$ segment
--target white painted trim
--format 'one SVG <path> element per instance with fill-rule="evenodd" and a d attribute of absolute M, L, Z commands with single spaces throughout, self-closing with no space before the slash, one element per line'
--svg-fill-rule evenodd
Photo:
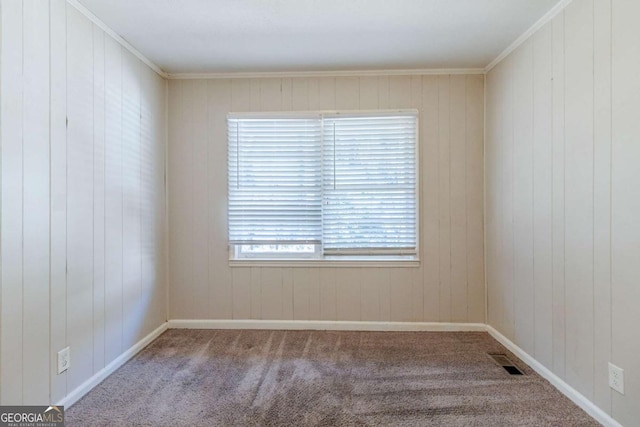
<path fill-rule="evenodd" d="M 234 268 L 239 267 L 243 268 L 250 267 L 262 267 L 269 268 L 273 267 L 288 268 L 361 268 L 365 267 L 370 268 L 420 268 L 420 260 L 391 261 L 393 260 L 326 260 L 322 259 L 314 260 L 310 259 L 288 260 L 269 260 L 247 259 L 235 259 L 229 261 L 229 267 Z"/>
<path fill-rule="evenodd" d="M 168 328 L 173 329 L 240 329 L 295 330 L 321 330 L 344 331 L 469 331 L 477 331 L 482 332 L 486 331 L 486 325 L 479 323 L 448 323 L 426 322 L 387 322 L 365 321 L 314 321 L 292 320 L 256 320 L 192 319 L 174 319 L 168 321 Z"/>
<path fill-rule="evenodd" d="M 456 68 L 454 69 L 399 69 L 377 70 L 345 70 L 323 71 L 300 71 L 270 72 L 231 72 L 209 73 L 167 73 L 166 78 L 171 79 L 225 79 L 248 78 L 275 78 L 312 77 L 352 77 L 371 76 L 426 75 L 466 75 L 485 74 L 484 68 Z"/>
<path fill-rule="evenodd" d="M 623 427 L 609 415 L 551 371 L 511 341 L 490 325 L 486 325 L 486 329 L 489 334 L 548 381 L 557 389 L 571 400 L 588 414 L 606 427 Z"/>
<path fill-rule="evenodd" d="M 241 330 L 320 330 L 343 331 L 382 331 L 415 332 L 429 331 L 440 332 L 487 332 L 494 338 L 549 382 L 588 414 L 606 427 L 623 427 L 617 421 L 527 353 L 491 326 L 480 323 L 401 322 L 351 321 L 312 321 L 290 320 L 248 320 L 204 319 L 175 319 L 165 322 L 70 393 L 56 404 L 69 407 L 78 401 L 96 386 L 133 357 L 168 329 L 218 329 Z"/>
<path fill-rule="evenodd" d="M 492 69 L 511 53 L 521 45 L 541 28 L 567 7 L 573 0 L 561 0 L 552 8 L 521 35 L 484 68 L 484 73 L 488 73 Z"/>
<path fill-rule="evenodd" d="M 69 407 L 78 401 L 96 386 L 132 358 L 155 339 L 168 329 L 168 323 L 165 322 L 149 334 L 135 344 L 129 349 L 123 353 L 110 363 L 79 386 L 57 403 L 57 405 L 62 406 Z"/>
<path fill-rule="evenodd" d="M 145 56 L 118 34 L 94 14 L 76 0 L 66 0 L 68 4 L 69 4 L 78 10 L 82 14 L 104 31 L 107 34 L 129 51 L 159 75 L 165 79 L 169 77 L 159 66 Z"/>

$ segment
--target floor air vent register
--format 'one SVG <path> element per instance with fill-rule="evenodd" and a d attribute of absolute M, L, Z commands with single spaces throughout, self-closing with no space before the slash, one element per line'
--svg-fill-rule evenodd
<path fill-rule="evenodd" d="M 518 368 L 515 365 L 506 355 L 502 354 L 488 354 L 498 365 L 502 367 L 511 375 L 524 375 L 524 373 Z"/>

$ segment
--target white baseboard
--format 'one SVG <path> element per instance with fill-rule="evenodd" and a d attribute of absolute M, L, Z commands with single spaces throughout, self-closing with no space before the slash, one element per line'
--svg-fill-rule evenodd
<path fill-rule="evenodd" d="M 556 388 L 596 420 L 607 427 L 623 427 L 618 422 L 588 399 L 543 365 L 490 325 L 486 325 L 486 329 L 489 334 L 548 381 Z"/>
<path fill-rule="evenodd" d="M 165 322 L 117 358 L 62 399 L 57 405 L 71 406 L 107 377 L 133 357 L 145 347 L 168 329 L 244 329 L 309 330 L 357 331 L 422 331 L 453 332 L 466 331 L 487 332 L 494 338 L 548 381 L 556 388 L 591 416 L 606 427 L 623 427 L 617 421 L 527 353 L 491 326 L 480 323 L 399 322 L 355 321 L 313 321 L 291 320 L 258 320 L 174 319 Z"/>
<path fill-rule="evenodd" d="M 180 319 L 168 320 L 169 328 L 176 329 L 257 329 L 292 330 L 319 330 L 352 331 L 482 331 L 486 331 L 486 325 L 479 323 L 448 323 L 426 322 L 389 322 L 367 321 L 314 321 L 292 320 L 216 320 L 204 319 L 200 320 Z"/>
<path fill-rule="evenodd" d="M 92 389 L 116 370 L 123 365 L 150 343 L 168 329 L 168 323 L 165 322 L 131 347 L 98 372 L 75 389 L 60 401 L 56 405 L 68 407 L 74 404 Z"/>

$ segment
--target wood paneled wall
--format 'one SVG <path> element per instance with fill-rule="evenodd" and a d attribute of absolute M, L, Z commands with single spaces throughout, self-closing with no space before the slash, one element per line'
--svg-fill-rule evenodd
<path fill-rule="evenodd" d="M 166 320 L 165 259 L 165 190 L 164 186 L 166 82 L 64 0 L 2 0 L 0 4 L 1 51 L 0 89 L 2 96 L 0 146 L 2 155 L 1 228 L 0 403 L 5 404 L 51 404 L 59 401 Z M 57 375 L 57 350 L 71 346 L 71 367 L 67 372 Z"/>
<path fill-rule="evenodd" d="M 170 319 L 259 319 L 484 322 L 483 211 L 483 105 L 484 77 L 480 75 L 443 75 L 437 76 L 342 77 L 186 80 L 169 81 L 169 158 Z M 230 112 L 382 109 L 417 108 L 420 112 L 420 198 L 421 264 L 419 268 L 331 267 L 229 267 L 227 247 L 226 115 Z"/>
<path fill-rule="evenodd" d="M 497 66 L 487 75 L 486 203 L 488 322 L 623 425 L 637 425 L 640 418 L 640 343 L 636 327 L 640 322 L 638 278 L 640 274 L 640 158 L 640 28 L 636 19 L 640 16 L 640 3 L 634 0 L 576 0 Z M 609 389 L 607 365 L 610 361 L 625 369 L 625 396 Z"/>

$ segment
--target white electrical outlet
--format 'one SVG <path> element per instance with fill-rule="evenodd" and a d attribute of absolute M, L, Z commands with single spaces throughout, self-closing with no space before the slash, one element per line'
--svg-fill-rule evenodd
<path fill-rule="evenodd" d="M 617 391 L 622 394 L 624 394 L 624 370 L 611 363 L 608 364 L 609 370 L 609 386 L 613 389 Z"/>
<path fill-rule="evenodd" d="M 65 371 L 70 367 L 70 347 L 66 347 L 58 352 L 58 357 L 57 361 L 58 367 L 58 374 L 60 374 Z"/>

